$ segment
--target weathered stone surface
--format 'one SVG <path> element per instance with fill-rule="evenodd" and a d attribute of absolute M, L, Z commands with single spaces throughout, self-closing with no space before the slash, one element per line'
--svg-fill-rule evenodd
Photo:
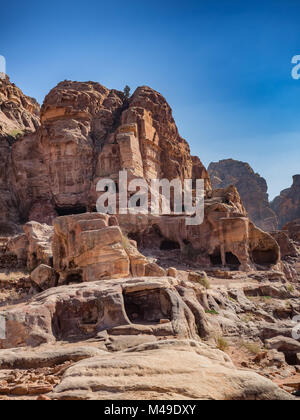
<path fill-rule="evenodd" d="M 10 348 L 24 346 L 37 346 L 43 343 L 54 343 L 61 340 L 73 340 L 78 341 L 97 336 L 98 333 L 107 330 L 113 335 L 149 334 L 155 336 L 165 336 L 181 338 L 197 338 L 200 330 L 207 334 L 207 325 L 202 308 L 197 317 L 198 328 L 196 326 L 195 317 L 176 289 L 177 284 L 176 280 L 168 277 L 164 278 L 153 278 L 111 280 L 54 288 L 50 289 L 35 297 L 27 304 L 21 305 L 1 313 L 6 318 L 6 339 L 0 340 L 0 348 Z M 160 324 L 161 319 L 170 321 L 166 324 Z"/>
<path fill-rule="evenodd" d="M 278 336 L 265 341 L 267 348 L 271 349 L 275 349 L 281 352 L 286 353 L 296 353 L 296 354 L 300 352 L 300 342 L 297 341 L 290 337 L 288 337 Z"/>
<path fill-rule="evenodd" d="M 291 222 L 295 220 L 300 218 L 300 175 L 295 175 L 293 178 L 293 182 L 292 187 L 282 191 L 279 196 L 275 198 L 271 204 L 272 208 L 278 217 L 280 227 L 283 227 L 286 223 Z"/>
<path fill-rule="evenodd" d="M 40 264 L 52 265 L 52 247 L 53 227 L 35 222 L 29 222 L 22 227 L 25 233 L 14 236 L 8 242 L 6 248 L 6 254 L 15 256 L 17 260 L 17 265 L 20 267 L 27 266 L 28 270 L 32 271 Z"/>
<path fill-rule="evenodd" d="M 0 79 L 0 133 L 1 135 L 5 134 L 12 137 L 16 136 L 16 131 L 28 130 L 35 131 L 39 125 L 39 117 L 40 107 L 36 100 L 25 95 L 23 93 L 15 84 L 11 83 L 7 75 L 5 79 Z"/>
<path fill-rule="evenodd" d="M 156 343 L 142 345 L 114 355 L 105 355 L 88 359 L 78 363 L 67 370 L 62 381 L 49 396 L 52 399 L 74 399 L 78 400 L 101 399 L 158 399 L 183 400 L 187 399 L 208 400 L 237 400 L 242 399 L 247 400 L 289 400 L 294 399 L 270 381 L 254 373 L 235 369 L 231 361 L 224 353 L 217 350 L 213 350 L 204 344 L 193 341 L 161 341 Z"/>
<path fill-rule="evenodd" d="M 70 360 L 77 362 L 83 359 L 103 355 L 105 352 L 94 347 L 88 346 L 73 346 L 70 348 L 60 348 L 53 346 L 48 346 L 47 351 L 46 349 L 37 351 L 27 350 L 23 349 L 3 350 L 0 351 L 0 369 L 34 369 L 55 366 Z"/>
<path fill-rule="evenodd" d="M 149 248 L 155 249 L 166 249 L 166 253 L 170 249 L 180 248 L 183 257 L 189 260 L 193 260 L 205 267 L 216 266 L 230 266 L 234 269 L 248 270 L 256 266 L 276 266 L 280 259 L 280 249 L 275 239 L 269 234 L 264 232 L 258 228 L 246 217 L 246 213 L 238 193 L 234 186 L 224 190 L 220 189 L 213 191 L 211 198 L 205 201 L 205 215 L 204 222 L 197 226 L 188 226 L 184 217 L 141 215 L 117 215 L 122 231 L 129 237 L 134 237 L 138 239 L 138 245 L 141 250 Z"/>
<path fill-rule="evenodd" d="M 276 215 L 271 209 L 267 192 L 268 188 L 265 179 L 258 174 L 254 173 L 253 169 L 246 163 L 231 159 L 209 164 L 208 172 L 211 178 L 213 188 L 225 188 L 233 184 L 237 188 L 251 220 L 260 228 L 267 231 L 272 231 L 277 229 L 278 224 Z"/>
<path fill-rule="evenodd" d="M 287 232 L 290 238 L 295 241 L 300 243 L 300 219 L 297 219 L 293 221 L 288 223 L 283 227 L 283 231 Z"/>
<path fill-rule="evenodd" d="M 86 213 L 81 215 L 65 216 L 55 219 L 54 224 L 53 253 L 53 262 L 55 270 L 59 273 L 60 277 L 59 284 L 85 281 L 84 282 L 99 280 L 103 278 L 117 278 L 128 277 L 130 273 L 130 259 L 124 247 L 124 238 L 119 226 L 109 226 L 109 216 L 96 213 Z M 131 252 L 131 260 L 134 259 Z M 133 263 L 134 269 L 137 263 Z"/>
<path fill-rule="evenodd" d="M 52 265 L 52 247 L 53 227 L 35 222 L 28 222 L 23 228 L 27 237 L 28 243 L 29 243 L 28 247 L 27 268 L 32 271 L 35 268 L 40 264 Z"/>
<path fill-rule="evenodd" d="M 31 278 L 34 283 L 42 290 L 46 290 L 53 287 L 57 286 L 57 275 L 54 269 L 44 264 L 40 264 L 31 274 Z"/>
<path fill-rule="evenodd" d="M 277 231 L 275 232 L 271 232 L 271 234 L 277 242 L 279 244 L 281 253 L 281 258 L 290 257 L 297 257 L 299 252 L 295 244 L 289 237 L 287 233 L 283 231 Z"/>
<path fill-rule="evenodd" d="M 20 215 L 18 211 L 18 198 L 11 184 L 13 173 L 12 169 L 11 150 L 13 143 L 22 135 L 35 131 L 39 125 L 39 114 L 40 108 L 38 104 L 35 100 L 24 95 L 20 89 L 10 82 L 8 76 L 4 79 L 0 79 L 0 154 L 1 158 L 0 165 L 0 232 L 3 234 L 10 234 L 16 232 L 17 228 L 16 224 L 20 222 Z"/>
<path fill-rule="evenodd" d="M 169 106 L 163 96 L 148 87 L 139 87 L 128 102 L 123 93 L 108 89 L 97 83 L 91 82 L 83 83 L 66 81 L 61 83 L 48 94 L 41 109 L 41 126 L 36 133 L 16 142 L 11 150 L 12 172 L 10 183 L 14 189 L 18 210 L 24 219 L 50 223 L 58 215 L 65 215 L 83 212 L 95 208 L 97 198 L 96 185 L 101 178 L 109 177 L 117 181 L 120 170 L 127 170 L 129 180 L 135 178 L 145 178 L 149 183 L 152 178 L 182 179 L 197 176 L 204 178 L 208 194 L 211 190 L 209 176 L 198 158 L 191 158 L 189 146 L 186 141 L 180 137 Z"/>

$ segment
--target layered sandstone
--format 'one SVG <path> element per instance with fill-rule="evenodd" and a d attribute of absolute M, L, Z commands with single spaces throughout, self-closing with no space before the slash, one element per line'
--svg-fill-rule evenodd
<path fill-rule="evenodd" d="M 209 267 L 229 267 L 233 269 L 248 270 L 258 267 L 274 267 L 280 262 L 280 251 L 279 246 L 275 239 L 269 234 L 256 227 L 249 219 L 235 186 L 224 189 L 219 189 L 212 192 L 211 198 L 205 201 L 205 211 L 203 224 L 195 226 L 186 225 L 186 216 L 174 217 L 170 216 L 138 215 L 118 215 L 118 220 L 123 231 L 128 237 L 136 239 L 141 249 L 147 251 L 147 249 L 156 250 L 164 250 L 169 251 L 179 249 L 182 257 L 195 262 L 200 266 Z"/>
<path fill-rule="evenodd" d="M 276 230 L 278 225 L 276 215 L 271 209 L 267 192 L 268 188 L 265 179 L 253 171 L 249 164 L 231 159 L 214 162 L 209 165 L 208 171 L 211 177 L 213 188 L 225 188 L 231 185 L 236 186 L 251 220 L 259 227 L 264 230 L 269 231 Z"/>
<path fill-rule="evenodd" d="M 274 211 L 278 215 L 279 223 L 280 227 L 282 227 L 287 223 L 292 222 L 295 220 L 300 218 L 300 175 L 295 175 L 293 178 L 293 183 L 291 187 L 287 189 L 282 191 L 279 196 L 274 199 L 271 205 Z"/>
<path fill-rule="evenodd" d="M 16 201 L 8 206 L 24 220 L 33 220 L 43 223 L 51 223 L 56 216 L 78 213 L 95 209 L 97 197 L 96 186 L 99 180 L 109 177 L 117 182 L 120 170 L 127 170 L 129 180 L 143 177 L 149 184 L 152 179 L 181 179 L 199 177 L 204 178 L 207 192 L 212 191 L 208 174 L 199 159 L 191 157 L 189 146 L 185 140 L 181 138 L 172 115 L 172 110 L 162 95 L 147 87 L 139 87 L 128 101 L 121 92 L 108 89 L 97 83 L 91 82 L 82 83 L 66 81 L 61 83 L 47 95 L 41 110 L 41 126 L 35 133 L 18 140 L 13 146 L 11 154 L 12 170 L 9 180 Z"/>
<path fill-rule="evenodd" d="M 15 224 L 20 221 L 20 215 L 17 208 L 17 197 L 12 187 L 13 170 L 11 158 L 11 154 L 12 144 L 21 136 L 25 133 L 29 133 L 35 131 L 39 125 L 39 114 L 40 108 L 37 102 L 33 99 L 28 97 L 7 78 L 0 80 L 0 154 L 1 158 L 0 165 L 0 231 L 5 234 L 15 230 L 16 228 Z"/>

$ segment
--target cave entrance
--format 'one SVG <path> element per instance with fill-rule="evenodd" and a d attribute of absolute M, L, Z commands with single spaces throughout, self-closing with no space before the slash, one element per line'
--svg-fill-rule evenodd
<path fill-rule="evenodd" d="M 60 207 L 56 206 L 55 209 L 58 215 L 61 216 L 74 215 L 79 214 L 83 214 L 87 212 L 87 210 L 86 206 L 82 206 L 66 207 Z"/>
<path fill-rule="evenodd" d="M 296 353 L 286 352 L 285 354 L 284 352 L 285 359 L 287 364 L 291 366 L 297 366 L 299 364 L 299 360 L 297 355 Z"/>
<path fill-rule="evenodd" d="M 254 263 L 260 265 L 272 265 L 277 263 L 277 253 L 272 250 L 266 250 L 254 249 L 252 252 L 252 258 Z"/>
<path fill-rule="evenodd" d="M 210 261 L 213 266 L 222 266 L 222 259 L 220 249 L 216 249 L 213 254 L 210 255 Z"/>
<path fill-rule="evenodd" d="M 233 253 L 229 252 L 227 252 L 225 256 L 226 256 L 226 264 L 230 266 L 238 268 L 241 265 L 239 259 Z"/>
<path fill-rule="evenodd" d="M 142 242 L 141 234 L 139 233 L 130 233 L 127 235 L 129 240 L 132 240 L 136 242 L 138 246 L 140 246 Z"/>
<path fill-rule="evenodd" d="M 131 292 L 124 292 L 123 294 L 125 310 L 130 321 L 136 324 L 159 324 L 161 319 L 172 319 L 172 306 L 169 295 L 162 289 L 155 289 L 151 290 L 146 290 Z"/>
<path fill-rule="evenodd" d="M 75 273 L 72 273 L 67 276 L 65 282 L 67 285 L 74 284 L 78 284 L 83 282 L 82 274 L 79 272 Z"/>
<path fill-rule="evenodd" d="M 92 337 L 96 334 L 98 325 L 104 315 L 104 309 L 99 300 L 94 298 L 86 302 L 82 302 L 77 299 L 69 301 L 62 301 L 57 303 L 56 306 L 55 312 L 52 318 L 52 330 L 53 334 L 57 340 L 72 341 L 77 341 L 83 338 Z"/>
<path fill-rule="evenodd" d="M 161 250 L 167 251 L 176 250 L 180 249 L 180 246 L 178 242 L 165 239 L 161 242 L 160 249 Z"/>

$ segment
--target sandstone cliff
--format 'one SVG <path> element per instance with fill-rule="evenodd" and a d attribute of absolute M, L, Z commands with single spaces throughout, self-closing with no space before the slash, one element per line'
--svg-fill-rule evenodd
<path fill-rule="evenodd" d="M 12 188 L 13 169 L 11 159 L 11 152 L 13 143 L 19 138 L 26 133 L 30 133 L 36 130 L 39 125 L 39 116 L 40 108 L 38 104 L 35 100 L 24 95 L 20 89 L 10 82 L 7 76 L 5 79 L 0 79 L 0 154 L 1 158 L 0 165 L 0 231 L 5 233 L 15 229 L 14 224 L 19 222 L 20 216 L 17 207 L 17 198 Z"/>
<path fill-rule="evenodd" d="M 278 225 L 276 215 L 272 210 L 269 203 L 267 191 L 268 188 L 265 179 L 253 171 L 249 164 L 231 159 L 230 159 L 210 164 L 208 170 L 214 188 L 225 188 L 231 185 L 236 186 L 251 220 L 259 227 L 264 230 L 269 231 L 276 230 Z"/>
<path fill-rule="evenodd" d="M 58 215 L 81 213 L 87 210 L 95 210 L 96 196 L 96 185 L 99 179 L 108 177 L 117 181 L 120 170 L 126 169 L 130 178 L 143 178 L 149 181 L 154 178 L 181 179 L 199 176 L 204 178 L 207 190 L 210 194 L 211 188 L 208 174 L 199 159 L 192 158 L 188 144 L 179 134 L 170 107 L 162 95 L 147 87 L 139 87 L 128 101 L 122 92 L 108 89 L 98 83 L 90 82 L 83 83 L 67 81 L 61 83 L 47 95 L 41 110 L 41 126 L 33 133 L 20 137 L 7 152 L 11 163 L 5 172 L 9 180 L 11 202 L 6 207 L 14 216 L 15 222 L 31 220 L 49 223 Z M 3 210 L 0 217 L 5 220 Z"/>
<path fill-rule="evenodd" d="M 279 220 L 280 228 L 287 223 L 295 220 L 300 218 L 300 175 L 295 175 L 293 178 L 293 182 L 292 187 L 282 191 L 279 196 L 275 198 L 271 204 L 272 208 L 277 215 Z"/>

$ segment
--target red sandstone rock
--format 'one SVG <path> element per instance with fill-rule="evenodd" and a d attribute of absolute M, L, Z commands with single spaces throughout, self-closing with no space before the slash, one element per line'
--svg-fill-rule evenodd
<path fill-rule="evenodd" d="M 35 131 L 39 125 L 39 114 L 40 108 L 38 104 L 35 100 L 24 95 L 20 89 L 10 82 L 8 76 L 4 79 L 0 79 L 0 154 L 1 158 L 0 163 L 0 232 L 6 234 L 17 231 L 16 224 L 20 222 L 20 215 L 17 208 L 18 202 L 18 198 L 12 186 L 13 171 L 11 157 L 11 150 L 12 144 L 25 134 Z"/>
<path fill-rule="evenodd" d="M 293 185 L 289 188 L 281 192 L 279 196 L 275 198 L 271 204 L 273 209 L 278 216 L 280 228 L 284 225 L 289 222 L 293 222 L 295 220 L 300 218 L 300 175 L 295 175 L 293 178 Z"/>
<path fill-rule="evenodd" d="M 233 184 L 237 188 L 251 220 L 260 228 L 267 231 L 272 231 L 277 229 L 278 224 L 276 215 L 272 210 L 270 206 L 267 191 L 268 188 L 265 179 L 258 174 L 254 173 L 253 169 L 246 163 L 231 159 L 209 164 L 208 172 L 211 177 L 213 188 L 225 188 Z"/>

